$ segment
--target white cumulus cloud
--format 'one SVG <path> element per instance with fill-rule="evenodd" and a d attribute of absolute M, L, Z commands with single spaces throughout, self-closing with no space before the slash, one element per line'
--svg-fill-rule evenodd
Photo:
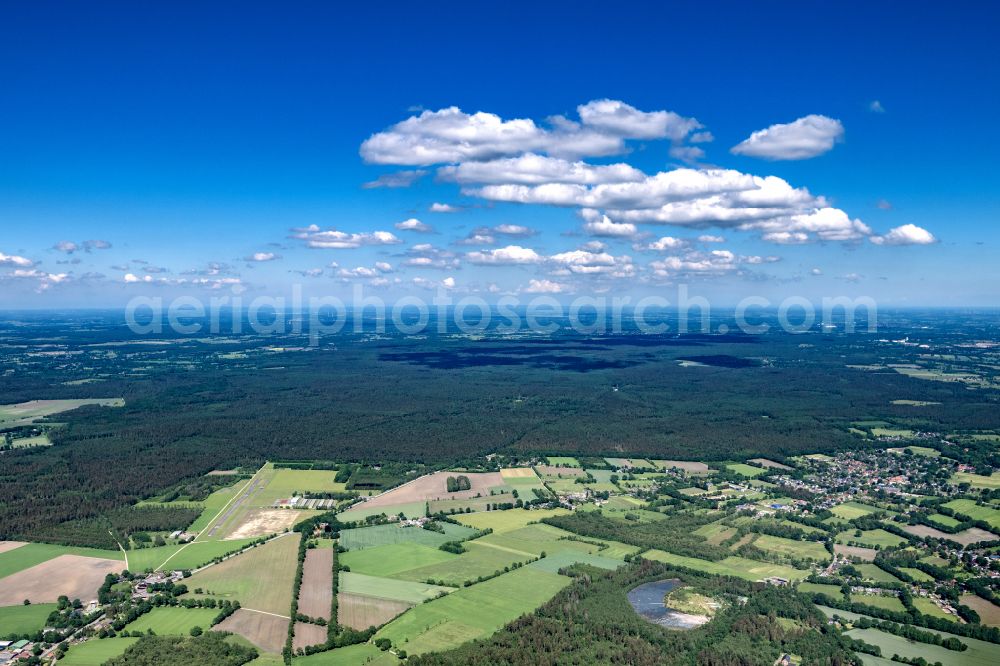
<path fill-rule="evenodd" d="M 885 234 L 880 236 L 872 236 L 869 240 L 876 245 L 928 245 L 938 242 L 936 237 L 928 231 L 920 227 L 913 224 L 906 224 L 894 228 Z"/>
<path fill-rule="evenodd" d="M 831 150 L 838 141 L 842 140 L 844 132 L 843 126 L 839 120 L 820 115 L 812 114 L 786 124 L 775 124 L 765 129 L 753 132 L 750 137 L 732 148 L 731 153 L 771 160 L 800 160 L 819 156 Z"/>

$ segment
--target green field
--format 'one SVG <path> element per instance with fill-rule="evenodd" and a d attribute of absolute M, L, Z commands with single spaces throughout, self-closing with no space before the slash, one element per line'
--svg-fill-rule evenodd
<path fill-rule="evenodd" d="M 853 603 L 858 603 L 895 612 L 906 613 L 906 608 L 898 598 L 893 596 L 866 595 L 854 594 L 850 594 L 850 601 Z"/>
<path fill-rule="evenodd" d="M 425 529 L 421 527 L 403 527 L 396 523 L 354 529 L 342 530 L 340 536 L 340 545 L 347 550 L 355 550 L 401 543 L 413 543 L 436 547 L 448 541 L 460 541 L 475 535 L 477 531 L 475 529 L 444 522 L 438 523 L 445 533 Z"/>
<path fill-rule="evenodd" d="M 767 563 L 734 556 L 716 562 L 678 555 L 657 550 L 650 550 L 642 554 L 643 558 L 686 567 L 712 574 L 733 576 L 753 581 L 775 576 L 794 581 L 801 580 L 807 576 L 808 572 L 784 565 Z"/>
<path fill-rule="evenodd" d="M 891 582 L 893 583 L 900 582 L 897 578 L 873 564 L 866 563 L 854 565 L 862 574 L 863 578 L 877 582 Z"/>
<path fill-rule="evenodd" d="M 460 556 L 443 551 L 438 548 L 414 543 L 403 543 L 375 547 L 341 553 L 338 558 L 340 565 L 349 567 L 351 571 L 376 576 L 393 576 L 407 571 L 449 562 Z"/>
<path fill-rule="evenodd" d="M 391 516 L 403 513 L 406 518 L 417 518 L 425 516 L 428 502 L 420 501 L 387 506 L 373 507 L 368 507 L 364 504 L 360 504 L 353 508 L 338 515 L 338 520 L 345 522 L 361 521 L 370 516 L 384 514 Z"/>
<path fill-rule="evenodd" d="M 222 541 L 196 541 L 186 545 L 172 545 L 132 550 L 128 552 L 128 564 L 131 571 L 140 572 L 150 569 L 164 568 L 170 570 L 194 569 L 211 562 L 214 558 L 238 549 L 251 543 L 254 539 L 239 539 Z"/>
<path fill-rule="evenodd" d="M 300 494 L 304 492 L 346 492 L 346 484 L 333 482 L 337 472 L 333 470 L 316 470 L 274 469 L 266 486 L 252 499 L 254 506 L 271 506 L 275 500 L 288 498 L 295 494 Z"/>
<path fill-rule="evenodd" d="M 596 553 L 600 549 L 596 546 L 578 541 L 567 539 L 572 533 L 544 524 L 537 524 L 523 527 L 516 530 L 490 534 L 475 540 L 475 544 L 482 544 L 508 551 L 517 555 L 523 555 L 531 557 L 538 557 L 543 552 L 550 554 L 565 550 L 587 553 Z"/>
<path fill-rule="evenodd" d="M 65 657 L 57 662 L 61 666 L 100 666 L 110 659 L 120 656 L 130 646 L 139 640 L 138 638 L 117 638 L 91 639 L 82 644 L 71 646 Z"/>
<path fill-rule="evenodd" d="M 914 597 L 913 602 L 914 607 L 921 613 L 927 615 L 943 619 L 955 621 L 955 617 L 947 613 L 931 600 L 926 598 Z"/>
<path fill-rule="evenodd" d="M 490 576 L 517 562 L 524 562 L 534 557 L 530 555 L 474 542 L 466 543 L 467 552 L 441 563 L 403 571 L 396 575 L 397 578 L 414 581 L 436 580 L 441 581 L 448 585 L 460 586 L 466 581 L 474 581 L 483 576 Z"/>
<path fill-rule="evenodd" d="M 567 551 L 561 551 L 553 555 L 548 555 L 544 558 L 530 564 L 528 566 L 552 573 L 558 573 L 559 569 L 580 563 L 604 569 L 613 570 L 623 565 L 623 561 L 603 556 L 599 554 L 589 554 L 581 552 Z"/>
<path fill-rule="evenodd" d="M 848 520 L 879 512 L 881 510 L 875 507 L 858 502 L 851 501 L 833 507 L 829 510 L 836 516 Z"/>
<path fill-rule="evenodd" d="M 43 628 L 50 613 L 56 609 L 57 605 L 53 603 L 41 603 L 26 606 L 22 605 L 0 607 L 0 638 L 7 636 L 19 636 L 23 634 L 31 634 Z"/>
<path fill-rule="evenodd" d="M 995 472 L 989 477 L 966 472 L 956 472 L 950 479 L 950 483 L 957 485 L 963 483 L 967 483 L 976 488 L 996 489 L 1000 487 L 1000 472 Z"/>
<path fill-rule="evenodd" d="M 575 457 L 561 456 L 547 457 L 548 464 L 554 466 L 581 467 L 581 465 Z"/>
<path fill-rule="evenodd" d="M 780 554 L 799 559 L 809 559 L 821 562 L 826 562 L 830 560 L 831 556 L 822 543 L 814 541 L 802 541 L 773 536 L 764 534 L 754 542 L 754 546 L 763 550 Z"/>
<path fill-rule="evenodd" d="M 452 592 L 453 588 L 372 576 L 350 572 L 340 572 L 339 577 L 339 592 L 418 604 L 436 597 L 443 593 Z"/>
<path fill-rule="evenodd" d="M 893 453 L 905 454 L 906 449 L 910 451 L 915 455 L 918 455 L 928 457 L 940 457 L 940 452 L 933 448 L 917 446 L 909 446 L 907 447 L 893 448 L 887 450 Z"/>
<path fill-rule="evenodd" d="M 124 554 L 117 550 L 105 550 L 37 543 L 31 543 L 0 553 L 0 578 L 5 577 L 63 555 L 76 555 L 117 560 L 125 560 Z"/>
<path fill-rule="evenodd" d="M 725 465 L 727 469 L 740 475 L 749 478 L 753 478 L 765 474 L 768 470 L 764 468 L 756 467 L 742 463 L 733 463 Z"/>
<path fill-rule="evenodd" d="M 465 525 L 479 529 L 491 528 L 495 532 L 503 532 L 518 529 L 532 522 L 538 522 L 547 517 L 570 514 L 566 509 L 528 510 L 524 509 L 512 509 L 505 511 L 494 511 L 456 516 L 456 520 Z"/>
<path fill-rule="evenodd" d="M 938 526 L 943 526 L 947 528 L 954 528 L 961 525 L 961 521 L 946 515 L 936 513 L 930 515 L 927 517 L 930 522 Z"/>
<path fill-rule="evenodd" d="M 880 646 L 883 655 L 890 656 L 894 654 L 913 659 L 920 657 L 928 663 L 940 662 L 949 666 L 993 666 L 1000 662 L 1000 645 L 962 637 L 955 637 L 968 646 L 967 650 L 960 652 L 929 644 L 910 641 L 901 637 L 874 629 L 854 629 L 848 632 L 847 636 Z M 953 635 L 943 632 L 935 632 L 946 638 Z"/>
<path fill-rule="evenodd" d="M 1000 530 L 1000 510 L 989 506 L 980 506 L 975 501 L 967 499 L 955 499 L 943 505 L 958 513 L 969 517 L 974 520 L 983 520 L 995 529 Z"/>
<path fill-rule="evenodd" d="M 930 582 L 935 580 L 932 576 L 919 569 L 906 567 L 900 567 L 900 571 L 901 571 L 907 574 L 914 580 L 918 582 Z"/>
<path fill-rule="evenodd" d="M 362 643 L 302 657 L 294 658 L 292 662 L 294 666 L 394 666 L 401 663 L 399 659 L 391 653 L 383 651 L 369 643 Z M 255 666 L 257 662 L 250 662 L 250 666 Z"/>
<path fill-rule="evenodd" d="M 855 536 L 856 530 L 851 529 L 838 533 L 835 539 L 836 543 L 846 544 L 849 542 L 859 543 L 867 547 L 873 547 L 885 548 L 899 546 L 906 544 L 907 540 L 885 530 L 879 529 L 862 531 L 860 536 Z"/>
<path fill-rule="evenodd" d="M 213 620 L 220 612 L 216 609 L 206 608 L 158 607 L 145 614 L 126 626 L 126 630 L 146 632 L 150 629 L 158 635 L 188 635 L 192 627 L 199 626 L 206 631 L 211 625 Z"/>
<path fill-rule="evenodd" d="M 291 603 L 293 581 L 295 573 L 299 540 L 296 535 L 276 538 L 264 544 L 193 575 L 184 581 L 189 589 L 204 588 L 204 595 L 238 601 L 247 608 L 284 615 L 288 613 Z"/>
<path fill-rule="evenodd" d="M 507 623 L 543 604 L 570 582 L 570 579 L 530 567 L 526 567 L 467 588 L 463 588 L 447 596 L 415 607 L 389 623 L 376 634 L 376 638 L 387 638 L 410 655 L 449 649 L 469 641 L 488 636 Z"/>
<path fill-rule="evenodd" d="M 820 593 L 836 599 L 842 598 L 841 587 L 837 585 L 812 583 L 808 582 L 803 582 L 798 585 L 797 590 L 802 593 L 813 594 Z"/>

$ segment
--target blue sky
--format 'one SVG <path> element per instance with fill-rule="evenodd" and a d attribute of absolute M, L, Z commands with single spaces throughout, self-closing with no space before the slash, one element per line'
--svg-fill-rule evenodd
<path fill-rule="evenodd" d="M 284 293 L 297 282 L 309 293 L 351 294 L 355 285 L 391 296 L 445 289 L 457 296 L 628 294 L 670 293 L 682 282 L 724 304 L 748 296 L 870 295 L 886 305 L 996 305 L 1000 294 L 998 130 L 997 9 L 985 3 L 913 3 L 900 13 L 895 3 L 720 3 L 707 12 L 702 2 L 670 5 L 555 2 L 476 7 L 473 3 L 394 4 L 349 8 L 340 3 L 300 3 L 292 9 L 249 3 L 153 7 L 30 3 L 4 7 L 0 29 L 0 307 L 117 307 L 136 294 Z M 434 203 L 455 207 L 455 212 L 431 212 Z"/>

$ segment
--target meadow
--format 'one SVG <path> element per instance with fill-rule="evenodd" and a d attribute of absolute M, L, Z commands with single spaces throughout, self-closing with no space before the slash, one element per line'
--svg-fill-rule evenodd
<path fill-rule="evenodd" d="M 881 510 L 875 507 L 858 502 L 850 501 L 833 507 L 829 510 L 836 516 L 848 520 L 879 512 Z"/>
<path fill-rule="evenodd" d="M 549 456 L 547 459 L 549 465 L 567 467 L 572 467 L 577 468 L 582 467 L 580 463 L 575 457 L 565 456 Z"/>
<path fill-rule="evenodd" d="M 213 620 L 218 614 L 219 610 L 208 608 L 158 607 L 141 616 L 126 626 L 128 631 L 139 631 L 145 633 L 150 630 L 159 635 L 188 635 L 191 629 L 196 626 L 206 630 L 210 628 Z"/>
<path fill-rule="evenodd" d="M 467 641 L 488 636 L 507 623 L 536 608 L 548 600 L 570 582 L 569 578 L 528 567 L 524 567 L 480 584 L 458 590 L 442 598 L 417 606 L 380 629 L 375 638 L 387 638 L 409 654 L 419 654 L 455 647 Z"/>
<path fill-rule="evenodd" d="M 438 548 L 414 543 L 399 543 L 345 552 L 339 555 L 339 564 L 350 568 L 351 571 L 377 576 L 391 577 L 408 571 L 450 562 L 458 558 L 458 555 L 443 551 Z"/>
<path fill-rule="evenodd" d="M 906 539 L 882 529 L 868 530 L 861 531 L 861 536 L 856 536 L 856 530 L 851 529 L 843 531 L 837 534 L 835 541 L 842 544 L 853 542 L 861 544 L 865 547 L 875 548 L 874 547 L 884 548 L 898 546 L 907 543 Z"/>
<path fill-rule="evenodd" d="M 966 499 L 955 499 L 943 505 L 958 513 L 973 519 L 974 520 L 983 520 L 995 529 L 1000 530 L 1000 510 L 992 506 L 984 506 L 977 504 L 974 500 Z"/>
<path fill-rule="evenodd" d="M 130 646 L 140 639 L 130 637 L 126 638 L 116 637 L 103 639 L 89 640 L 79 645 L 75 645 L 70 648 L 65 657 L 58 662 L 60 666 L 100 666 L 110 659 L 120 656 Z"/>
<path fill-rule="evenodd" d="M 757 548 L 799 559 L 808 559 L 820 562 L 826 562 L 830 560 L 831 556 L 822 543 L 814 541 L 801 541 L 763 534 L 753 543 Z"/>
<path fill-rule="evenodd" d="M 947 620 L 954 620 L 955 616 L 947 613 L 931 600 L 926 598 L 916 597 L 913 600 L 913 605 L 920 613 Z"/>
<path fill-rule="evenodd" d="M 1000 488 L 1000 472 L 995 472 L 989 476 L 984 476 L 966 472 L 956 472 L 950 479 L 950 483 L 957 485 L 965 483 L 969 484 L 972 488 L 995 489 Z"/>
<path fill-rule="evenodd" d="M 531 523 L 536 523 L 547 517 L 570 514 L 567 509 L 549 509 L 537 510 L 513 509 L 505 511 L 495 511 L 461 515 L 454 518 L 463 524 L 481 530 L 489 528 L 496 533 L 509 531 L 521 528 Z"/>
<path fill-rule="evenodd" d="M 57 605 L 53 603 L 39 603 L 39 604 L 7 606 L 0 607 L 0 638 L 18 636 L 25 634 L 31 634 L 45 626 L 46 620 L 51 612 L 57 609 Z"/>
<path fill-rule="evenodd" d="M 836 585 L 806 582 L 801 582 L 797 587 L 798 591 L 803 593 L 812 594 L 820 593 L 838 600 L 842 597 L 841 587 Z"/>
<path fill-rule="evenodd" d="M 467 551 L 447 561 L 404 571 L 397 574 L 398 578 L 417 581 L 430 580 L 440 581 L 447 585 L 459 586 L 468 581 L 475 581 L 479 578 L 490 576 L 515 563 L 522 562 L 532 559 L 533 555 L 478 543 L 475 541 L 464 544 Z"/>
<path fill-rule="evenodd" d="M 862 574 L 863 578 L 877 582 L 884 582 L 895 583 L 900 582 L 897 578 L 875 565 L 866 563 L 854 565 Z"/>
<path fill-rule="evenodd" d="M 407 527 L 394 523 L 361 528 L 341 530 L 339 544 L 348 551 L 402 543 L 413 543 L 436 547 L 448 541 L 461 541 L 476 534 L 477 530 L 441 521 L 439 525 L 443 533 L 414 526 Z"/>
<path fill-rule="evenodd" d="M 416 604 L 432 599 L 442 594 L 453 592 L 453 588 L 427 584 L 423 583 L 376 577 L 352 572 L 341 572 L 338 587 L 339 591 L 345 593 Z"/>
<path fill-rule="evenodd" d="M 808 572 L 784 565 L 761 562 L 740 557 L 732 556 L 719 561 L 712 561 L 678 555 L 657 550 L 650 550 L 642 554 L 643 558 L 685 567 L 712 574 L 733 576 L 753 581 L 776 576 L 793 581 L 800 580 L 806 577 Z"/>
<path fill-rule="evenodd" d="M 765 474 L 769 470 L 759 467 L 752 466 L 744 463 L 732 463 L 726 465 L 726 468 L 735 473 L 748 478 L 753 478 Z"/>
<path fill-rule="evenodd" d="M 852 603 L 858 603 L 873 607 L 895 612 L 902 613 L 906 613 L 906 608 L 898 598 L 894 596 L 871 595 L 855 594 L 852 593 L 849 597 Z"/>

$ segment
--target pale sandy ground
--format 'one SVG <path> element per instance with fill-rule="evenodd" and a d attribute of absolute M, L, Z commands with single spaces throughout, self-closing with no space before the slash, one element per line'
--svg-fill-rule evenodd
<path fill-rule="evenodd" d="M 940 530 L 924 525 L 906 525 L 900 524 L 899 527 L 903 530 L 912 534 L 923 537 L 930 536 L 935 538 L 948 539 L 965 546 L 983 541 L 995 540 L 997 537 L 993 533 L 979 528 L 973 527 L 954 534 L 950 534 Z"/>
<path fill-rule="evenodd" d="M 284 532 L 286 528 L 290 528 L 305 515 L 294 509 L 255 509 L 248 512 L 243 522 L 232 530 L 225 538 L 227 540 L 249 538 L 275 533 Z"/>
<path fill-rule="evenodd" d="M 20 547 L 27 544 L 25 542 L 11 541 L 0 541 L 0 554 Z"/>
<path fill-rule="evenodd" d="M 0 606 L 21 604 L 25 598 L 35 603 L 55 602 L 61 594 L 73 599 L 80 599 L 85 604 L 96 597 L 98 588 L 102 585 L 107 574 L 121 572 L 125 567 L 124 561 L 69 555 L 62 555 L 53 559 L 0 579 Z"/>
<path fill-rule="evenodd" d="M 488 473 L 437 472 L 419 478 L 407 484 L 390 490 L 368 500 L 361 507 L 380 507 L 422 501 L 444 499 L 466 499 L 474 497 L 478 494 L 489 496 L 489 487 L 505 485 L 500 473 L 494 472 Z M 456 477 L 460 475 L 468 477 L 472 486 L 471 490 L 452 493 L 447 492 L 446 480 L 449 476 Z"/>

